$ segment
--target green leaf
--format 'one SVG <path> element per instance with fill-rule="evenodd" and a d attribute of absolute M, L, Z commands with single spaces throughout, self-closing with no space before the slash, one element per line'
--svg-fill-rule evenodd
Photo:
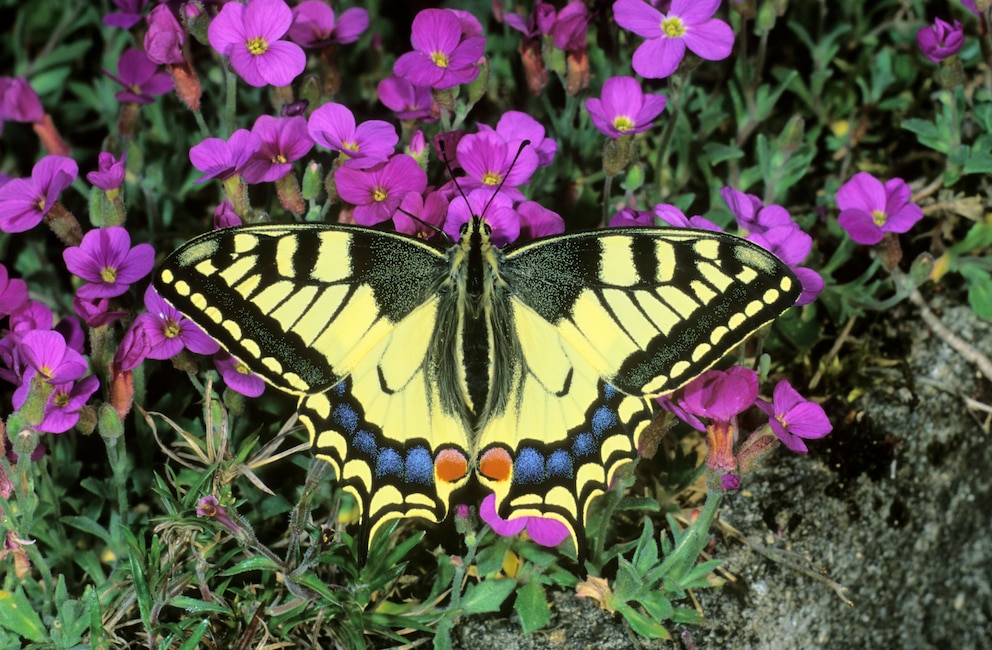
<path fill-rule="evenodd" d="M 920 144 L 924 145 L 941 153 L 948 154 L 950 150 L 949 142 L 938 129 L 936 124 L 922 119 L 914 118 L 903 120 L 901 127 L 915 133 Z"/>
<path fill-rule="evenodd" d="M 671 619 L 674 609 L 671 602 L 664 592 L 660 591 L 652 591 L 642 595 L 638 602 L 655 621 L 665 621 Z"/>
<path fill-rule="evenodd" d="M 191 634 L 184 643 L 180 646 L 179 650 L 193 650 L 201 646 L 199 644 L 207 630 L 209 626 L 209 619 L 204 619 L 198 623 Z"/>
<path fill-rule="evenodd" d="M 968 282 L 968 300 L 976 316 L 986 320 L 992 320 L 992 276 L 987 272 L 973 265 L 963 265 L 960 271 Z"/>
<path fill-rule="evenodd" d="M 120 531 L 130 549 L 128 556 L 136 597 L 139 607 L 139 612 L 146 631 L 151 632 L 151 615 L 153 603 L 145 572 L 144 560 L 145 558 L 144 547 L 127 527 L 120 525 Z"/>
<path fill-rule="evenodd" d="M 0 591 L 0 626 L 18 634 L 22 637 L 37 643 L 42 643 L 48 640 L 47 632 L 38 615 L 20 588 L 14 592 Z"/>
<path fill-rule="evenodd" d="M 167 602 L 171 606 L 182 609 L 189 613 L 210 612 L 221 613 L 231 615 L 230 609 L 215 603 L 210 603 L 203 600 L 185 596 L 178 596 Z"/>
<path fill-rule="evenodd" d="M 646 638 L 653 639 L 670 639 L 671 635 L 664 626 L 633 608 L 628 605 L 623 605 L 617 609 L 637 633 Z"/>
<path fill-rule="evenodd" d="M 547 625 L 551 620 L 550 608 L 541 583 L 538 579 L 532 579 L 519 590 L 514 605 L 514 609 L 518 613 L 524 633 L 528 634 Z"/>
<path fill-rule="evenodd" d="M 268 558 L 263 556 L 256 556 L 242 561 L 223 571 L 218 575 L 225 576 L 231 576 L 253 571 L 281 571 L 282 567 L 279 564 Z"/>
<path fill-rule="evenodd" d="M 516 586 L 516 581 L 508 579 L 489 579 L 469 587 L 466 591 L 461 603 L 462 608 L 466 614 L 495 612 L 499 610 L 502 604 L 512 592 Z"/>

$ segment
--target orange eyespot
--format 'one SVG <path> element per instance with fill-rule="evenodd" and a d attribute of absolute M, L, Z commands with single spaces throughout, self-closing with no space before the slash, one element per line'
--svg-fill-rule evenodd
<path fill-rule="evenodd" d="M 466 475 L 468 470 L 467 458 L 459 451 L 452 449 L 445 449 L 439 452 L 434 462 L 435 468 L 435 473 L 437 480 L 452 483 L 458 481 Z"/>
<path fill-rule="evenodd" d="M 512 475 L 512 459 L 509 453 L 504 449 L 496 447 L 485 452 L 482 456 L 479 463 L 479 470 L 482 475 L 493 480 L 502 482 L 510 479 Z"/>

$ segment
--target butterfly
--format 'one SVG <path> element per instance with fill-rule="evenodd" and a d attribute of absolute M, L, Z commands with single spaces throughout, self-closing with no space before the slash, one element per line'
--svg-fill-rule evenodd
<path fill-rule="evenodd" d="M 498 248 L 486 219 L 476 216 L 463 226 L 458 241 L 447 246 L 380 230 L 333 224 L 248 225 L 204 233 L 179 248 L 162 264 L 153 282 L 158 293 L 274 388 L 299 396 L 298 411 L 316 455 L 332 464 L 338 481 L 358 500 L 366 545 L 383 524 L 397 518 L 418 517 L 436 523 L 446 518 L 454 493 L 473 479 L 494 492 L 501 517 L 544 516 L 565 524 L 581 554 L 590 503 L 610 486 L 618 470 L 637 456 L 640 439 L 653 415 L 653 398 L 674 391 L 704 372 L 751 334 L 794 304 L 801 290 L 795 274 L 773 254 L 748 241 L 725 233 L 671 228 L 617 228 L 552 236 Z"/>

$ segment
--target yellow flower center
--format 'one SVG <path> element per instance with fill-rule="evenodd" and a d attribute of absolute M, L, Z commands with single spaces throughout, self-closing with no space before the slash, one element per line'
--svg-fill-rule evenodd
<path fill-rule="evenodd" d="M 255 37 L 248 40 L 246 44 L 249 52 L 253 55 L 263 55 L 269 48 L 266 39 L 262 37 Z"/>
<path fill-rule="evenodd" d="M 347 141 L 342 143 L 342 148 L 355 152 L 359 152 L 359 144 L 354 141 Z"/>
<path fill-rule="evenodd" d="M 885 224 L 887 219 L 887 215 L 884 211 L 880 210 L 874 210 L 872 213 L 873 219 L 876 225 L 880 227 Z"/>
<path fill-rule="evenodd" d="M 103 281 L 107 283 L 116 283 L 117 273 L 116 269 L 110 266 L 104 266 L 100 273 L 100 276 Z"/>
<path fill-rule="evenodd" d="M 498 186 L 501 181 L 501 175 L 497 172 L 490 171 L 485 173 L 482 178 L 482 184 L 489 186 Z"/>
<path fill-rule="evenodd" d="M 246 375 L 250 375 L 251 371 L 243 362 L 239 362 L 236 367 L 236 371 L 241 374 Z"/>
<path fill-rule="evenodd" d="M 662 21 L 661 28 L 667 37 L 676 38 L 682 37 L 685 33 L 686 29 L 681 19 L 677 17 L 671 17 Z"/>
<path fill-rule="evenodd" d="M 45 198 L 43 197 L 37 201 L 36 206 L 38 210 L 38 211 L 43 212 L 45 211 L 46 205 Z"/>
<path fill-rule="evenodd" d="M 281 154 L 275 154 L 272 158 L 272 163 L 276 164 L 280 164 L 288 162 L 287 161 L 287 159 Z"/>
<path fill-rule="evenodd" d="M 379 202 L 386 200 L 387 196 L 387 192 L 382 188 L 376 188 L 373 193 L 372 197 L 374 201 Z"/>
<path fill-rule="evenodd" d="M 68 405 L 70 398 L 69 392 L 64 391 L 57 391 L 53 397 L 53 401 L 56 406 L 62 408 Z"/>
<path fill-rule="evenodd" d="M 51 368 L 47 365 L 43 365 L 38 369 L 38 373 L 42 376 L 42 380 L 46 381 L 51 379 L 53 372 Z"/>
<path fill-rule="evenodd" d="M 431 53 L 430 57 L 433 63 L 439 67 L 443 68 L 447 68 L 449 65 L 449 58 L 442 52 L 436 51 Z"/>
<path fill-rule="evenodd" d="M 625 133 L 633 129 L 635 125 L 632 119 L 626 116 L 621 115 L 614 118 L 613 124 L 616 129 L 622 133 Z"/>
<path fill-rule="evenodd" d="M 166 338 L 171 339 L 179 336 L 180 332 L 180 328 L 177 322 L 172 319 L 168 320 L 165 328 L 164 329 L 164 334 Z"/>

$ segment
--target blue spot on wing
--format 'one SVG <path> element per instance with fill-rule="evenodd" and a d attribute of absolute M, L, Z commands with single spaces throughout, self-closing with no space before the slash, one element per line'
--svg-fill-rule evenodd
<path fill-rule="evenodd" d="M 538 483 L 544 480 L 545 474 L 545 464 L 543 455 L 537 450 L 531 447 L 525 447 L 520 450 L 514 463 L 513 472 L 513 478 L 514 482 L 524 484 L 531 484 Z"/>
<path fill-rule="evenodd" d="M 332 421 L 344 430 L 344 432 L 353 433 L 357 430 L 359 423 L 359 415 L 350 405 L 344 404 L 337 404 L 334 408 L 332 414 Z"/>
<path fill-rule="evenodd" d="M 402 476 L 404 468 L 404 463 L 402 458 L 396 450 L 391 448 L 383 448 L 380 452 L 376 465 L 376 476 L 380 478 L 385 476 L 392 475 Z"/>
<path fill-rule="evenodd" d="M 422 446 L 418 446 L 408 450 L 406 461 L 406 480 L 412 483 L 416 483 L 424 485 L 432 485 L 434 482 L 434 461 L 428 449 Z"/>
<path fill-rule="evenodd" d="M 548 458 L 546 467 L 548 476 L 554 478 L 562 477 L 563 478 L 573 478 L 573 464 L 571 455 L 564 450 L 559 449 L 552 452 Z"/>

